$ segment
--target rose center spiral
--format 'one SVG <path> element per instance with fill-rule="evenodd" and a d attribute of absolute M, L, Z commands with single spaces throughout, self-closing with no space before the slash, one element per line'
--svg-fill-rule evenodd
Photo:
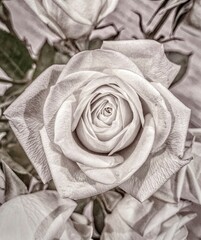
<path fill-rule="evenodd" d="M 112 113 L 112 108 L 110 107 L 105 107 L 103 113 L 105 116 L 110 116 Z"/>

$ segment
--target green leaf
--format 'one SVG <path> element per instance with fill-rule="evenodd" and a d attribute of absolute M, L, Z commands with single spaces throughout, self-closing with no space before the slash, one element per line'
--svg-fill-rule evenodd
<path fill-rule="evenodd" d="M 28 70 L 32 67 L 33 61 L 28 51 L 23 42 L 11 34 L 6 32 L 2 30 L 0 30 L 0 66 L 7 74 L 7 75 L 15 80 L 24 78 Z"/>
<path fill-rule="evenodd" d="M 102 47 L 103 40 L 102 40 L 98 38 L 94 39 L 89 42 L 89 48 L 88 46 L 89 50 L 100 49 L 101 45 Z"/>
<path fill-rule="evenodd" d="M 56 52 L 54 58 L 54 64 L 65 64 L 70 60 L 70 56 L 69 56 L 66 54 L 64 54 L 60 52 Z"/>
<path fill-rule="evenodd" d="M 48 187 L 42 183 L 38 178 L 39 178 L 37 174 L 33 174 L 33 170 L 32 172 L 33 167 L 25 155 L 25 154 L 22 149 L 18 144 L 14 144 L 12 150 L 7 148 L 6 150 L 1 148 L 0 153 L 0 162 L 5 163 L 8 168 L 10 169 L 9 172 L 12 172 L 12 176 L 14 176 L 17 180 L 15 181 L 20 181 L 25 185 L 29 192 L 33 192 L 41 190 L 43 190 Z M 12 152 L 12 156 L 10 155 Z"/>
<path fill-rule="evenodd" d="M 17 172 L 27 174 L 25 173 L 31 172 L 33 168 L 34 168 L 26 154 L 23 149 L 19 143 L 15 143 L 17 144 L 9 144 L 7 147 L 7 152 L 10 156 L 13 161 L 12 162 L 13 164 L 11 166 L 12 169 Z M 24 171 L 26 168 L 26 171 L 21 172 L 17 166 L 17 165 L 21 167 L 19 168 L 22 169 L 23 167 Z"/>
<path fill-rule="evenodd" d="M 74 211 L 77 213 L 82 214 L 85 207 L 90 201 L 90 198 L 87 198 L 83 199 L 77 200 L 77 205 Z"/>
<path fill-rule="evenodd" d="M 34 73 L 33 78 L 34 79 L 38 76 L 47 68 L 53 64 L 54 64 L 54 59 L 56 51 L 55 50 L 53 46 L 49 45 L 50 44 L 46 41 L 41 48 L 39 55 L 39 57 L 36 65 L 36 69 Z"/>
<path fill-rule="evenodd" d="M 172 83 L 171 87 L 177 83 L 179 83 L 183 78 L 186 73 L 188 66 L 189 62 L 189 58 L 192 54 L 193 53 L 188 54 L 184 54 L 180 52 L 174 51 L 166 51 L 166 55 L 169 60 L 174 63 L 181 66 L 179 71 L 174 80 Z"/>
<path fill-rule="evenodd" d="M 104 227 L 104 223 L 105 215 L 104 217 L 103 207 L 100 203 L 101 200 L 99 199 L 95 199 L 94 202 L 93 210 L 94 224 L 96 229 L 99 234 L 101 234 Z"/>
<path fill-rule="evenodd" d="M 24 171 L 22 167 L 18 165 L 15 165 L 15 164 L 10 157 L 4 150 L 0 150 L 0 164 L 2 171 L 3 175 L 4 173 L 5 187 L 5 201 L 7 201 L 19 195 L 28 193 L 28 191 L 27 187 L 23 181 L 17 175 L 15 171 L 14 173 L 14 169 L 18 171 L 18 172 L 22 172 Z"/>

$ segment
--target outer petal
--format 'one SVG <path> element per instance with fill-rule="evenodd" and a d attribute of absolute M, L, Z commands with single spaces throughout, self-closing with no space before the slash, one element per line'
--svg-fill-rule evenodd
<path fill-rule="evenodd" d="M 158 201 L 155 199 L 148 200 L 143 203 L 139 203 L 136 199 L 128 195 L 126 195 L 119 203 L 112 213 L 106 217 L 106 223 L 100 240 L 112 239 L 110 240 L 117 240 L 124 239 L 124 235 L 122 235 L 123 232 L 128 240 L 148 240 L 153 239 L 162 240 L 183 240 L 187 238 L 188 232 L 185 224 L 192 220 L 197 215 L 189 213 L 181 214 L 180 215 L 180 211 L 184 208 L 190 204 L 184 201 L 177 204 L 172 204 Z"/>
<path fill-rule="evenodd" d="M 155 196 L 160 199 L 164 201 L 175 202 L 177 202 L 183 199 L 193 202 L 197 204 L 201 204 L 201 152 L 200 154 L 201 144 L 200 139 L 199 139 L 201 135 L 201 129 L 190 129 L 189 132 L 191 132 L 194 137 L 193 142 L 190 141 L 190 145 L 190 147 L 188 146 L 186 151 L 185 152 L 184 158 L 189 158 L 187 159 L 193 158 L 191 162 L 180 170 L 177 174 L 162 186 L 154 195 Z M 187 145 L 189 144 L 187 141 L 186 144 Z M 196 132 L 193 131 L 195 130 Z"/>
<path fill-rule="evenodd" d="M 123 69 L 132 71 L 137 74 L 143 76 L 141 72 L 134 62 L 130 59 L 121 53 L 109 50 L 105 50 L 97 49 L 99 50 L 87 51 L 81 52 L 72 57 L 64 69 L 64 70 L 60 76 L 59 81 L 65 79 L 67 75 L 71 74 L 72 73 L 83 71 L 95 71 L 103 73 L 104 69 Z"/>
<path fill-rule="evenodd" d="M 163 45 L 155 41 L 151 40 L 128 40 L 124 41 L 105 41 L 102 46 L 102 49 L 112 50 L 123 53 L 128 57 L 136 64 L 143 74 L 147 79 L 154 82 L 158 82 L 162 84 L 166 87 L 169 87 L 174 79 L 179 70 L 179 66 L 176 65 L 169 61 L 165 55 Z"/>
<path fill-rule="evenodd" d="M 0 209 L 0 222 L 1 240 L 8 240 L 12 239 L 19 240 L 23 239 L 32 240 L 36 239 L 41 240 L 59 239 L 65 230 L 66 223 L 73 211 L 76 206 L 75 202 L 69 199 L 61 199 L 55 191 L 43 191 L 31 194 L 19 196 L 5 203 Z M 75 234 L 76 230 L 72 227 L 67 230 L 73 235 L 71 237 L 77 236 Z M 77 238 L 66 238 L 69 239 L 79 239 Z"/>
<path fill-rule="evenodd" d="M 63 68 L 63 66 L 54 65 L 48 69 L 35 80 L 13 104 L 4 112 L 5 116 L 9 119 L 11 127 L 24 149 L 26 153 L 32 162 L 38 173 L 44 183 L 50 180 L 51 176 L 44 151 L 41 142 L 39 131 L 43 126 L 43 105 L 47 97 L 49 90 L 50 86 L 54 84 L 57 80 L 59 75 Z"/>
<path fill-rule="evenodd" d="M 187 131 L 190 115 L 190 110 L 186 107 L 177 99 L 164 87 L 160 84 L 153 84 L 160 92 L 164 98 L 171 114 L 173 119 L 173 123 L 171 131 L 168 138 L 164 149 L 158 152 L 151 155 L 149 159 L 137 173 L 132 176 L 128 181 L 121 185 L 124 190 L 134 196 L 141 201 L 143 201 L 149 197 L 165 183 L 168 179 L 182 167 L 191 161 L 188 159 L 181 159 L 184 152 L 184 147 Z"/>
<path fill-rule="evenodd" d="M 75 162 L 63 156 L 63 154 L 56 150 L 54 146 L 50 141 L 44 127 L 41 131 L 42 144 L 43 144 L 48 161 L 53 178 L 58 191 L 62 197 L 67 197 L 75 199 L 79 199 L 84 198 L 98 194 L 104 192 L 113 188 L 119 185 L 119 181 L 125 181 L 124 177 L 129 177 L 146 159 L 152 145 L 154 136 L 153 132 L 154 132 L 153 126 L 148 125 L 145 129 L 143 134 L 146 139 L 142 138 L 141 142 L 138 143 L 138 149 L 141 149 L 141 145 L 144 144 L 145 140 L 149 143 L 147 151 L 142 154 L 136 149 L 135 155 L 140 154 L 141 162 L 137 157 L 138 161 L 133 162 L 133 149 L 129 150 L 128 148 L 125 154 L 131 155 L 125 166 L 121 166 L 121 168 L 114 172 L 114 177 L 117 177 L 117 181 L 113 181 L 112 184 L 102 184 L 89 178 L 78 166 Z M 104 174 L 104 170 L 99 176 L 99 172 L 94 171 L 95 174 L 100 177 L 101 181 L 105 178 L 105 181 L 111 181 L 111 178 L 107 180 L 106 176 Z M 75 156 L 78 152 L 74 152 Z"/>
<path fill-rule="evenodd" d="M 169 147 L 176 156 L 182 157 L 184 153 L 184 149 L 187 133 L 188 128 L 190 119 L 191 110 L 184 105 L 181 101 L 176 98 L 173 94 L 160 84 L 156 83 L 151 84 L 158 90 L 163 97 L 165 101 L 169 111 L 171 114 L 173 121 L 173 123 L 171 131 L 166 143 L 167 147 Z"/>
<path fill-rule="evenodd" d="M 67 197 L 73 199 L 80 199 L 88 197 L 99 194 L 106 191 L 107 191 L 114 187 L 110 185 L 104 185 L 96 182 L 87 177 L 85 173 L 82 172 L 76 163 L 66 157 L 55 149 L 54 145 L 51 143 L 44 128 L 41 131 L 41 136 L 46 155 L 48 159 L 48 163 L 57 189 L 61 197 L 65 198 Z"/>

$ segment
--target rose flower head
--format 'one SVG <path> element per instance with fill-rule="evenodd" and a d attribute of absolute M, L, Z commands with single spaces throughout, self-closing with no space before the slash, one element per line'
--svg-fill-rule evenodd
<path fill-rule="evenodd" d="M 182 160 L 186 135 L 191 111 L 179 101 L 168 89 L 178 71 L 178 66 L 172 63 L 167 59 L 162 45 L 152 40 L 130 40 L 128 41 L 114 41 L 104 42 L 101 49 L 81 52 L 77 54 L 65 65 L 53 65 L 40 75 L 25 91 L 5 112 L 5 116 L 10 120 L 10 124 L 20 142 L 36 169 L 43 182 L 53 179 L 57 189 L 61 196 L 76 199 L 84 198 L 104 192 L 118 186 L 141 201 L 147 199 L 175 173 L 190 160 Z"/>
<path fill-rule="evenodd" d="M 55 33 L 60 37 L 64 39 L 67 38 L 77 39 L 89 35 L 95 26 L 104 18 L 112 12 L 113 12 L 117 5 L 118 0 L 73 0 L 24 0 L 27 4 L 46 25 Z"/>

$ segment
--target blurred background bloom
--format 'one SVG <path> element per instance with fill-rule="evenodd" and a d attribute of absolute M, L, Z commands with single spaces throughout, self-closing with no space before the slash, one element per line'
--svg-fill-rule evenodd
<path fill-rule="evenodd" d="M 42 191 L 35 193 L 26 195 L 22 195 L 12 199 L 4 204 L 0 209 L 0 224 L 1 240 L 8 240 L 12 239 L 19 240 L 25 239 L 30 240 L 34 239 L 49 240 L 55 239 L 66 240 L 90 240 L 92 233 L 92 227 L 88 226 L 88 221 L 85 217 L 78 214 L 74 214 L 70 220 L 72 213 L 76 206 L 75 202 L 69 199 L 61 199 L 55 191 Z"/>
<path fill-rule="evenodd" d="M 27 4 L 37 15 L 49 28 L 63 39 L 68 38 L 77 39 L 89 35 L 95 26 L 104 18 L 113 11 L 117 5 L 118 0 L 90 0 L 86 1 L 84 0 L 73 0 L 75 1 L 68 0 L 62 1 L 64 0 L 55 0 L 51 1 L 47 0 L 24 0 Z"/>
<path fill-rule="evenodd" d="M 185 240 L 188 235 L 188 231 L 186 226 L 186 222 L 187 223 L 196 217 L 196 214 L 188 211 L 183 211 L 191 204 L 188 202 L 182 201 L 177 204 L 166 203 L 162 201 L 159 201 L 153 198 L 145 201 L 141 203 L 129 195 L 125 195 L 125 196 L 119 203 L 112 213 L 106 217 L 105 222 L 105 227 L 101 236 L 101 240 L 121 240 L 123 239 L 130 240 Z"/>

